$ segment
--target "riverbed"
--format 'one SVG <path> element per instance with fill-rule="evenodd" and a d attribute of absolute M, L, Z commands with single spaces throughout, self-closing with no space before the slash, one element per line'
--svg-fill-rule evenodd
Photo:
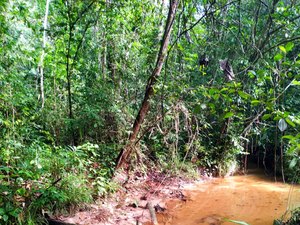
<path fill-rule="evenodd" d="M 209 181 L 201 182 L 186 188 L 185 193 L 187 197 L 187 201 L 183 203 L 179 203 L 178 201 L 172 200 L 167 203 L 168 213 L 163 216 L 159 216 L 159 224 L 172 225 L 231 225 L 235 223 L 225 221 L 230 220 L 243 221 L 251 225 L 272 225 L 274 220 L 279 218 L 289 209 L 293 209 L 300 206 L 300 186 L 285 184 L 281 182 L 274 182 L 273 178 L 265 176 L 261 170 L 251 170 L 245 175 L 241 175 L 222 178 L 215 178 Z"/>

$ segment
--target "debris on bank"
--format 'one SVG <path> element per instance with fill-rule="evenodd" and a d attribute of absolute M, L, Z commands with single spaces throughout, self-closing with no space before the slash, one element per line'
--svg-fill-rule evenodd
<path fill-rule="evenodd" d="M 192 182 L 193 180 L 181 177 L 168 175 L 158 172 L 150 172 L 146 174 L 136 172 L 128 179 L 123 179 L 122 175 L 118 174 L 116 179 L 124 180 L 120 182 L 125 182 L 117 192 L 108 197 L 99 199 L 92 205 L 90 205 L 88 210 L 81 210 L 70 216 L 61 216 L 54 218 L 63 222 L 80 225 L 128 225 L 135 224 L 144 225 L 155 224 L 157 219 L 161 221 L 167 220 L 168 216 L 167 211 L 167 204 L 170 200 L 175 201 L 180 205 L 188 200 L 188 198 L 183 192 L 184 187 Z"/>

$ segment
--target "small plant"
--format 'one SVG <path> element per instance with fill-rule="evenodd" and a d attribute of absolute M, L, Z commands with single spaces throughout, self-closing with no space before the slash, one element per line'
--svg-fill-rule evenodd
<path fill-rule="evenodd" d="M 170 161 L 164 165 L 165 167 L 165 171 L 171 174 L 176 176 L 180 176 L 190 178 L 196 178 L 198 177 L 196 165 L 190 162 L 186 162 L 178 159 L 179 158 L 176 158 Z"/>
<path fill-rule="evenodd" d="M 300 223 L 300 208 L 297 208 L 291 212 L 291 217 L 285 222 L 281 220 L 276 220 L 274 221 L 273 225 L 299 225 Z"/>

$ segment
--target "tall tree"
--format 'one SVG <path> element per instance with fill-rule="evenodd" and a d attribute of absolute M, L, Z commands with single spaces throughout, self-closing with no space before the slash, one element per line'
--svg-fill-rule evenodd
<path fill-rule="evenodd" d="M 127 163 L 130 156 L 134 148 L 135 143 L 142 124 L 149 110 L 150 106 L 150 101 L 149 101 L 151 97 L 154 93 L 154 87 L 161 72 L 166 56 L 170 37 L 173 24 L 175 19 L 179 1 L 177 0 L 170 0 L 169 10 L 163 37 L 158 55 L 157 62 L 156 60 L 156 65 L 151 75 L 148 80 L 148 83 L 146 87 L 145 95 L 138 113 L 132 128 L 132 132 L 129 138 L 129 142 L 122 150 L 119 155 L 117 159 L 117 168 L 123 167 Z"/>

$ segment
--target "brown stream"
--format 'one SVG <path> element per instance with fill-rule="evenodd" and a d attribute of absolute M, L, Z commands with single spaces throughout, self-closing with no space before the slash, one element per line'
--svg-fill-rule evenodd
<path fill-rule="evenodd" d="M 254 170 L 246 175 L 241 175 L 223 178 L 217 178 L 210 181 L 200 183 L 193 187 L 187 189 L 185 194 L 189 197 L 185 203 L 179 204 L 176 201 L 172 201 L 167 204 L 169 209 L 168 215 L 164 217 L 160 217 L 160 224 L 173 225 L 233 225 L 235 223 L 223 221 L 227 218 L 232 220 L 243 221 L 251 225 L 272 225 L 274 220 L 279 218 L 285 213 L 287 208 L 292 209 L 300 206 L 300 186 L 284 184 L 280 182 L 275 183 L 271 178 L 265 177 L 259 170 Z"/>

